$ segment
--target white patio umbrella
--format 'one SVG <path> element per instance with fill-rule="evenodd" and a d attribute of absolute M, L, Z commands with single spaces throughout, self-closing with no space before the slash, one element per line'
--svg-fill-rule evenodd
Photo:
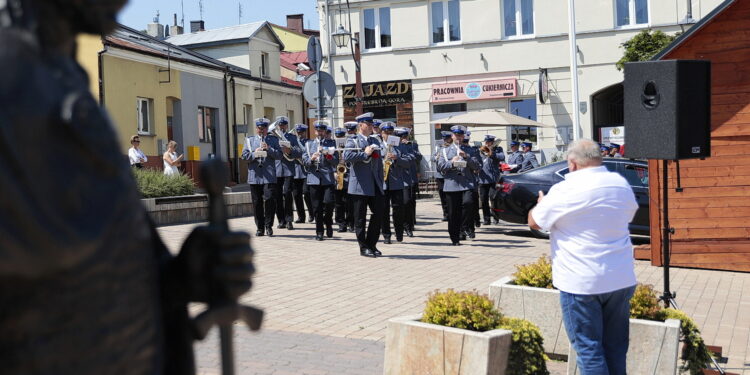
<path fill-rule="evenodd" d="M 494 127 L 505 126 L 538 127 L 552 127 L 541 123 L 502 111 L 494 109 L 485 110 L 470 112 L 463 114 L 451 116 L 447 118 L 431 121 L 432 124 L 457 124 L 477 127 L 490 126 Z"/>

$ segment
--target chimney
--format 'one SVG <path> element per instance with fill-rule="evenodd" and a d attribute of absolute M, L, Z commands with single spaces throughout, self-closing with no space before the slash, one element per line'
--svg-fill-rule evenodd
<path fill-rule="evenodd" d="M 291 29 L 300 33 L 304 33 L 304 14 L 295 14 L 286 16 L 287 22 L 287 28 Z"/>
<path fill-rule="evenodd" d="M 171 26 L 169 26 L 169 35 L 172 36 L 183 34 L 184 31 L 182 26 L 178 26 L 177 21 L 177 15 L 175 12 L 174 17 L 174 24 Z"/>
<path fill-rule="evenodd" d="M 157 10 L 157 15 L 153 18 L 153 22 L 147 25 L 147 34 L 158 39 L 164 39 L 165 35 L 164 34 L 164 26 L 159 23 L 159 14 Z"/>
<path fill-rule="evenodd" d="M 196 21 L 190 21 L 190 29 L 191 33 L 193 33 L 201 31 L 205 31 L 205 25 L 203 20 L 198 20 Z"/>

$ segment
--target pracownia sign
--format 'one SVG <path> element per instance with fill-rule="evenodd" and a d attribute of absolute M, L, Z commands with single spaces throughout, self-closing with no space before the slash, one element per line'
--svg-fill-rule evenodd
<path fill-rule="evenodd" d="M 388 81 L 369 83 L 363 84 L 363 104 L 365 107 L 372 106 L 394 105 L 411 102 L 412 100 L 412 84 L 410 80 L 401 80 L 397 81 Z M 355 85 L 343 85 L 343 97 L 344 105 L 349 106 L 354 106 L 356 102 L 355 99 Z"/>
<path fill-rule="evenodd" d="M 501 80 L 495 80 L 436 84 L 432 85 L 432 91 L 431 102 L 465 101 L 470 100 L 481 100 L 512 97 L 517 96 L 517 79 L 503 79 Z"/>

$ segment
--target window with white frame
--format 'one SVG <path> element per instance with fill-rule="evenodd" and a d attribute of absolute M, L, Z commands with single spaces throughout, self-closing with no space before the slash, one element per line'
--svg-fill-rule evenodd
<path fill-rule="evenodd" d="M 434 44 L 459 41 L 461 40 L 460 23 L 460 0 L 446 0 L 442 1 L 434 1 L 430 3 L 431 22 L 431 42 Z"/>
<path fill-rule="evenodd" d="M 199 106 L 198 109 L 198 134 L 200 142 L 204 142 L 211 143 L 213 138 L 214 125 L 216 118 L 215 116 L 217 109 L 203 106 Z"/>
<path fill-rule="evenodd" d="M 265 78 L 269 78 L 269 70 L 268 72 L 269 66 L 269 58 L 268 53 L 264 52 L 261 52 L 261 76 Z"/>
<path fill-rule="evenodd" d="M 534 17 L 533 0 L 503 0 L 503 27 L 504 37 L 511 37 L 534 34 Z"/>
<path fill-rule="evenodd" d="M 145 98 L 137 97 L 137 134 L 151 134 L 152 132 L 153 101 L 154 100 L 149 98 Z"/>
<path fill-rule="evenodd" d="M 649 20 L 648 4 L 648 0 L 615 0 L 615 12 L 616 26 L 619 27 L 646 24 L 648 24 Z"/>
<path fill-rule="evenodd" d="M 380 7 L 382 8 L 363 9 L 364 40 L 365 44 L 363 48 L 368 49 L 386 48 L 391 47 L 391 32 L 390 9 L 389 7 Z"/>

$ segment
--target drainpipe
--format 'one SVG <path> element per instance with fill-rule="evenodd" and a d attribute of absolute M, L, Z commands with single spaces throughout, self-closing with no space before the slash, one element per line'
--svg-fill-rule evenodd
<path fill-rule="evenodd" d="M 108 43 L 102 37 L 103 49 L 98 52 L 98 76 L 99 98 L 99 103 L 100 107 L 104 108 L 105 100 L 104 88 L 103 65 L 103 54 L 108 51 Z"/>
<path fill-rule="evenodd" d="M 225 108 L 225 116 L 227 128 L 226 135 L 226 144 L 227 162 L 231 160 L 230 146 L 229 123 L 229 108 L 228 95 L 227 84 L 228 82 L 227 77 L 229 77 L 229 67 L 226 65 L 225 69 L 223 81 L 223 85 Z"/>
<path fill-rule="evenodd" d="M 234 145 L 233 143 L 234 151 L 234 177 L 235 182 L 240 183 L 239 178 L 240 174 L 239 163 L 239 150 L 238 143 L 237 120 L 237 115 L 235 107 L 237 103 L 236 96 L 236 88 L 234 76 L 231 76 L 230 81 L 232 93 L 233 121 L 232 131 L 234 138 Z"/>

